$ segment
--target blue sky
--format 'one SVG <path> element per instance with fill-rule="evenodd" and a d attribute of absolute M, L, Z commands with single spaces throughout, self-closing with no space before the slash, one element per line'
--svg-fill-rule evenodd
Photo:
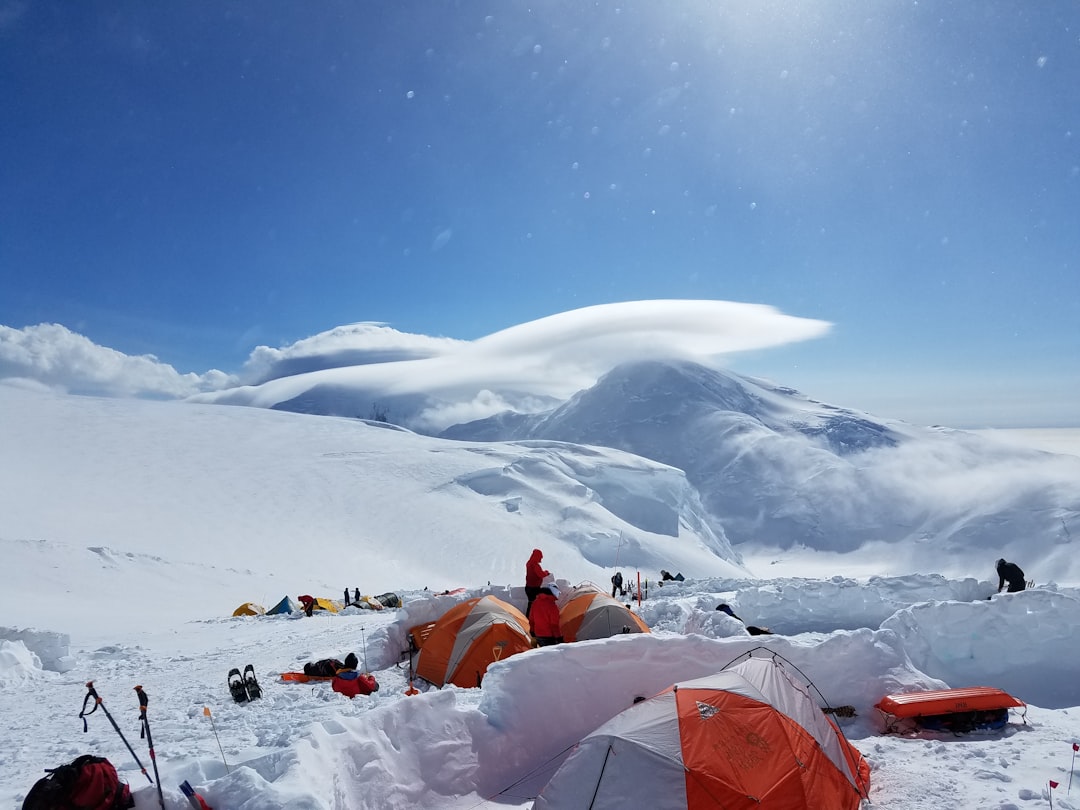
<path fill-rule="evenodd" d="M 1080 13 L 1069 4 L 655 3 L 402 2 L 390 4 L 249 2 L 184 4 L 0 2 L 0 286 L 0 324 L 16 329 L 51 321 L 128 355 L 152 354 L 183 372 L 239 369 L 257 345 L 282 346 L 342 324 L 378 320 L 405 332 L 470 340 L 527 321 L 588 305 L 647 299 L 713 299 L 768 304 L 790 315 L 833 323 L 822 339 L 738 356 L 732 367 L 799 388 L 811 396 L 916 421 L 983 424 L 1077 424 L 1080 367 Z"/>

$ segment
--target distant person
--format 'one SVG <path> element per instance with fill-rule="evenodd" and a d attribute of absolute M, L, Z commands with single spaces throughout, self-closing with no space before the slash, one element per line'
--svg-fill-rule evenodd
<path fill-rule="evenodd" d="M 347 608 L 351 603 L 349 589 L 346 587 L 344 590 L 344 604 Z"/>
<path fill-rule="evenodd" d="M 544 555 L 540 549 L 534 549 L 526 565 L 525 589 L 527 600 L 526 617 L 529 616 L 533 603 L 540 591 L 545 577 L 550 575 L 550 572 L 542 568 L 541 563 Z"/>
<path fill-rule="evenodd" d="M 354 591 L 354 604 L 358 605 L 360 604 L 361 596 L 358 586 Z"/>
<path fill-rule="evenodd" d="M 617 572 L 610 578 L 613 586 L 612 591 L 612 598 L 614 599 L 618 595 L 620 596 L 625 595 L 625 590 L 623 586 L 623 577 L 621 572 Z"/>
<path fill-rule="evenodd" d="M 734 619 L 745 624 L 741 618 L 735 614 L 730 606 L 725 603 L 721 603 L 716 608 L 716 610 L 724 613 Z M 774 634 L 768 628 L 746 625 L 747 632 L 751 635 L 757 635 Z"/>
<path fill-rule="evenodd" d="M 685 581 L 685 577 L 680 573 L 673 575 L 669 572 L 661 568 L 661 582 L 668 581 L 676 581 L 681 582 Z"/>
<path fill-rule="evenodd" d="M 558 593 L 557 587 L 550 585 L 541 588 L 533 603 L 529 617 L 531 634 L 536 638 L 538 646 L 549 646 L 563 642 L 560 625 L 560 616 L 556 600 Z"/>
<path fill-rule="evenodd" d="M 1025 590 L 1026 586 L 1026 582 L 1024 573 L 1019 566 L 1014 563 L 1009 562 L 1002 558 L 997 560 L 996 565 L 996 570 L 999 576 L 999 585 L 997 591 L 999 594 L 1008 582 L 1007 592 L 1011 593 Z"/>
<path fill-rule="evenodd" d="M 309 595 L 300 595 L 298 598 L 302 606 L 303 611 L 308 618 L 313 615 L 314 606 L 315 602 L 313 597 Z"/>

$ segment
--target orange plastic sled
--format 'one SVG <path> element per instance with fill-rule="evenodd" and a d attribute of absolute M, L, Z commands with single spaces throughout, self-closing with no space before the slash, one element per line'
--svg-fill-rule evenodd
<path fill-rule="evenodd" d="M 283 672 L 280 677 L 283 681 L 290 682 L 304 683 L 311 682 L 328 681 L 332 681 L 332 676 L 312 676 L 302 672 Z"/>
<path fill-rule="evenodd" d="M 921 716 L 1017 707 L 1026 707 L 1025 703 L 998 688 L 990 687 L 969 687 L 957 689 L 926 691 L 889 695 L 883 699 L 874 707 L 897 718 L 905 718 Z"/>
<path fill-rule="evenodd" d="M 1023 708 L 1022 715 L 1026 715 L 1026 703 L 998 688 L 981 686 L 944 690 L 932 690 L 889 695 L 874 705 L 886 717 L 886 732 L 896 730 L 900 721 L 939 718 L 954 716 L 977 717 L 985 713 L 999 711 L 1004 722 L 1004 712 L 1011 708 Z"/>

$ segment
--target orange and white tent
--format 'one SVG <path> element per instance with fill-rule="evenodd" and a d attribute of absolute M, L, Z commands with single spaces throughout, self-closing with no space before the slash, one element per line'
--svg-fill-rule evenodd
<path fill-rule="evenodd" d="M 567 593 L 559 601 L 561 634 L 566 642 L 606 638 L 624 633 L 637 634 L 650 632 L 648 626 L 625 606 L 592 584 L 582 584 Z"/>
<path fill-rule="evenodd" d="M 528 619 L 515 607 L 492 596 L 486 596 L 465 600 L 449 610 L 439 618 L 427 633 L 420 648 L 415 674 L 439 687 L 449 682 L 464 687 L 478 686 L 491 663 L 532 648 Z"/>
<path fill-rule="evenodd" d="M 819 810 L 856 810 L 869 791 L 869 766 L 810 697 L 804 681 L 797 680 L 775 659 L 752 658 L 708 677 L 676 684 L 658 695 L 631 706 L 583 739 L 552 777 L 535 802 L 533 810 L 567 810 L 588 807 L 597 810 L 642 806 L 657 810 Z"/>

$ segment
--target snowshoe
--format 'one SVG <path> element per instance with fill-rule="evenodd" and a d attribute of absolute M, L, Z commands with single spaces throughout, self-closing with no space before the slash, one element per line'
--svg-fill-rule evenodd
<path fill-rule="evenodd" d="M 245 682 L 238 668 L 232 668 L 228 674 L 228 683 L 231 695 L 236 702 L 240 703 L 248 701 L 249 697 Z"/>
<path fill-rule="evenodd" d="M 249 700 L 254 700 L 261 697 L 261 688 L 257 681 L 253 665 L 249 664 L 245 667 L 243 674 L 243 682 L 246 689 Z"/>

